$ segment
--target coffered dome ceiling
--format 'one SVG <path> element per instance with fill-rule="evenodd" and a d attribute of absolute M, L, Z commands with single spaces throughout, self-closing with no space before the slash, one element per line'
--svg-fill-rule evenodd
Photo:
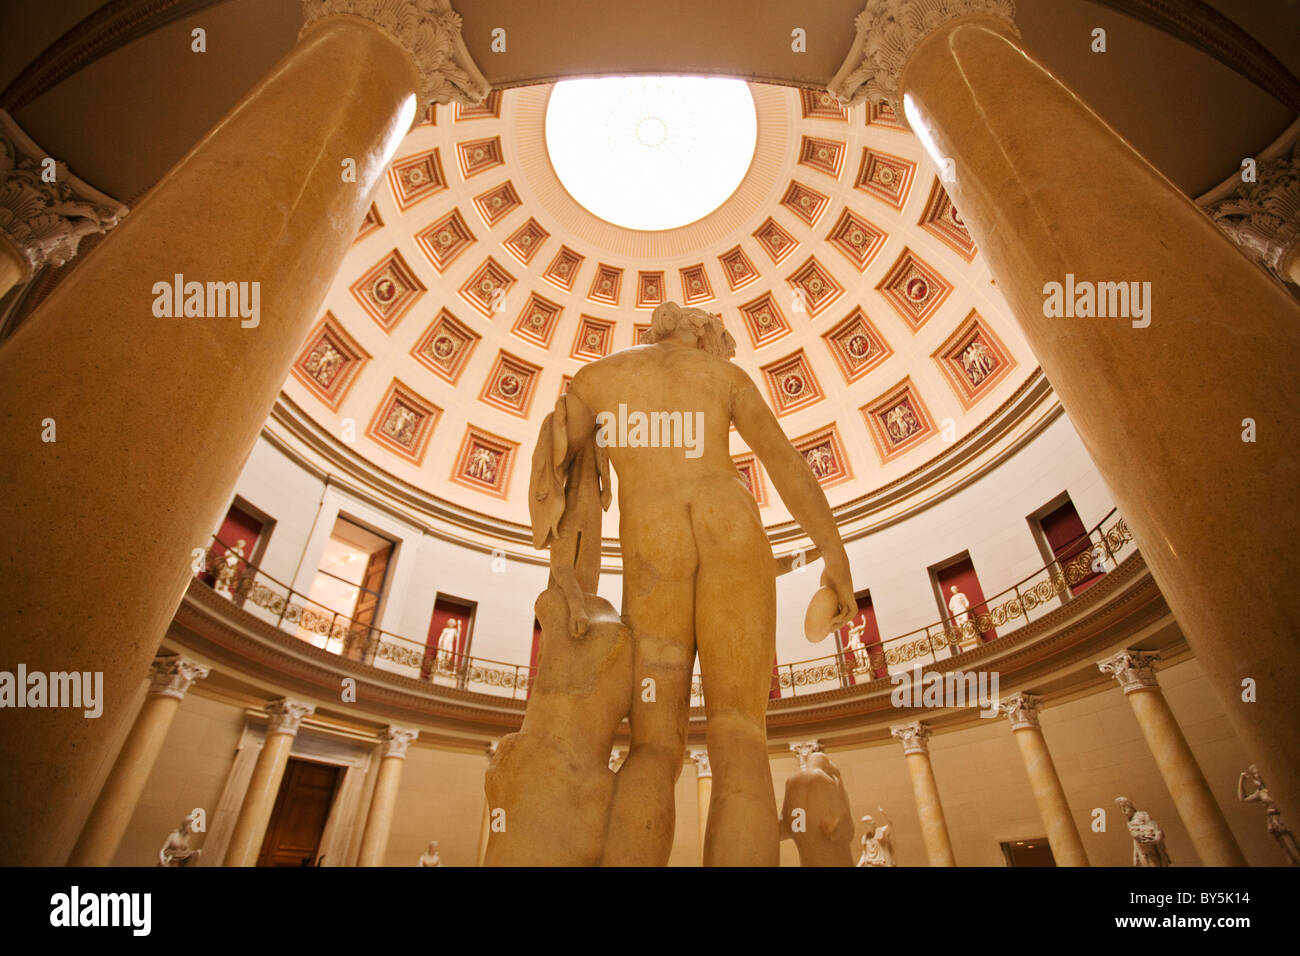
<path fill-rule="evenodd" d="M 858 498 L 923 465 L 975 430 L 1030 378 L 1037 367 L 923 146 L 893 115 L 863 106 L 845 111 L 826 93 L 750 83 L 758 136 L 749 167 L 735 192 L 705 217 L 679 228 L 649 232 L 612 225 L 583 208 L 563 187 L 549 158 L 545 127 L 551 85 L 495 92 L 479 107 L 437 106 L 407 135 L 284 387 L 286 395 L 338 442 L 395 478 L 463 508 L 526 525 L 528 461 L 540 423 L 581 364 L 637 344 L 655 306 L 668 299 L 719 313 L 738 342 L 736 361 L 751 375 L 820 479 L 833 506 Z M 731 450 L 771 526 L 790 519 L 763 470 L 733 431 Z"/>

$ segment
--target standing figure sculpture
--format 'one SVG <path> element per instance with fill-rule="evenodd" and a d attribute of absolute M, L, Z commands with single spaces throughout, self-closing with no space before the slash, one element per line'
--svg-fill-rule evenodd
<path fill-rule="evenodd" d="M 428 848 L 421 856 L 417 864 L 418 867 L 444 867 L 438 847 L 439 845 L 437 840 L 433 840 L 428 844 Z"/>
<path fill-rule="evenodd" d="M 224 597 L 233 598 L 233 590 L 236 584 L 236 579 L 240 565 L 245 557 L 246 539 L 240 539 L 217 559 L 218 569 L 215 580 L 214 589 Z"/>
<path fill-rule="evenodd" d="M 867 815 L 862 818 L 864 832 L 861 841 L 861 853 L 857 867 L 893 867 L 897 865 L 892 845 L 892 824 L 882 807 L 877 808 L 882 823 L 878 825 L 872 815 Z"/>
<path fill-rule="evenodd" d="M 566 481 L 572 480 L 573 450 L 594 447 L 602 499 L 608 492 L 608 465 L 618 474 L 623 593 L 622 625 L 630 630 L 631 669 L 605 667 L 606 680 L 621 692 L 629 678 L 630 749 L 616 777 L 605 766 L 618 720 L 594 705 L 601 675 L 575 670 L 569 677 L 594 698 L 582 703 L 599 713 L 590 727 L 576 728 L 558 712 L 546 722 L 571 747 L 601 747 L 597 766 L 582 765 L 593 789 L 603 770 L 612 788 L 599 862 L 606 865 L 666 865 L 675 824 L 674 784 L 682 769 L 694 661 L 697 651 L 705 694 L 707 744 L 714 770 L 704 856 L 706 865 L 778 865 L 778 817 L 767 752 L 765 723 L 775 645 L 776 563 L 758 508 L 730 456 L 729 433 L 732 424 L 766 468 L 784 503 L 826 560 L 814 629 L 824 636 L 857 613 L 848 562 L 831 510 L 808 462 L 792 445 L 751 379 L 731 361 L 736 343 L 715 315 L 667 303 L 656 308 L 642 344 L 580 368 L 539 437 L 530 494 L 536 546 L 552 541 L 552 589 L 562 594 L 569 610 L 568 645 L 582 644 L 593 619 L 593 588 L 575 582 L 573 554 L 589 549 L 595 570 L 585 575 L 593 583 L 599 568 L 600 520 L 566 544 L 563 522 L 569 506 Z M 544 633 L 537 683 L 544 683 L 560 636 Z M 497 774 L 508 776 L 501 749 L 489 771 L 489 801 Z M 535 692 L 525 716 L 525 732 L 538 697 Z M 520 858 L 502 853 L 501 863 Z"/>
<path fill-rule="evenodd" d="M 970 617 L 969 612 L 970 602 L 966 595 L 954 584 L 951 588 L 951 596 L 947 603 L 955 625 L 960 628 L 968 622 Z"/>
<path fill-rule="evenodd" d="M 202 851 L 198 849 L 190 849 L 189 842 L 195 825 L 202 815 L 202 811 L 197 809 L 189 814 L 175 830 L 171 831 L 159 853 L 158 867 L 186 867 L 195 865 Z"/>
<path fill-rule="evenodd" d="M 1165 848 L 1163 832 L 1154 819 L 1144 811 L 1137 810 L 1132 802 L 1126 797 L 1118 797 L 1114 800 L 1126 818 L 1128 831 L 1133 841 L 1133 867 L 1167 867 L 1171 865 L 1171 860 Z"/>
<path fill-rule="evenodd" d="M 849 797 L 841 773 L 826 754 L 818 752 L 810 754 L 805 762 L 786 782 L 781 817 L 781 837 L 794 840 L 802 867 L 853 867 L 851 845 L 854 829 Z"/>
<path fill-rule="evenodd" d="M 449 673 L 455 673 L 455 660 L 460 640 L 460 621 L 456 618 L 449 618 L 439 635 L 436 646 L 437 658 L 436 669 Z"/>
<path fill-rule="evenodd" d="M 1292 865 L 1300 865 L 1300 851 L 1295 838 L 1281 817 L 1280 811 L 1264 783 L 1256 765 L 1252 764 L 1239 775 L 1237 792 L 1239 800 L 1244 802 L 1257 801 L 1266 809 L 1266 823 L 1268 831 L 1275 839 Z M 1245 792 L 1248 781 L 1255 788 L 1249 793 Z"/>

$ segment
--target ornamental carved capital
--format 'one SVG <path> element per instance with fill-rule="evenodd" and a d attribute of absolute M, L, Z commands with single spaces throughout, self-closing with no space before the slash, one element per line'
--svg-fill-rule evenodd
<path fill-rule="evenodd" d="M 901 741 L 905 755 L 917 753 L 923 754 L 928 753 L 928 739 L 931 734 L 930 728 L 918 720 L 907 724 L 891 727 L 891 735 Z"/>
<path fill-rule="evenodd" d="M 81 240 L 88 235 L 107 232 L 128 214 L 128 208 L 85 183 L 70 172 L 67 165 L 50 157 L 15 123 L 7 112 L 0 110 L 0 241 L 11 245 L 25 264 L 24 282 L 45 265 L 62 266 L 75 257 Z"/>
<path fill-rule="evenodd" d="M 1025 729 L 1036 729 L 1040 727 L 1039 714 L 1041 703 L 1041 698 L 1030 694 L 1020 693 L 1003 700 L 1000 704 L 1000 709 L 1009 718 L 1013 732 Z"/>
<path fill-rule="evenodd" d="M 711 777 L 712 773 L 708 753 L 706 749 L 700 748 L 698 749 L 690 749 L 689 754 L 690 758 L 695 762 L 697 774 L 697 778 Z"/>
<path fill-rule="evenodd" d="M 818 753 L 823 752 L 823 745 L 817 740 L 794 742 L 789 743 L 789 749 L 797 755 L 799 762 L 800 770 L 806 766 L 809 757 L 814 753 Z"/>
<path fill-rule="evenodd" d="M 474 105 L 482 101 L 489 91 L 489 85 L 473 62 L 463 41 L 461 31 L 462 19 L 452 8 L 449 0 L 303 0 L 304 31 L 324 17 L 343 15 L 359 17 L 376 25 L 409 52 L 421 76 L 417 116 L 423 115 L 429 103 Z"/>
<path fill-rule="evenodd" d="M 1257 164 L 1254 182 L 1241 182 L 1234 194 L 1209 204 L 1205 210 L 1221 231 L 1249 257 L 1282 282 L 1296 282 L 1285 266 L 1300 252 L 1300 139 L 1285 154 Z"/>
<path fill-rule="evenodd" d="M 1013 0 L 867 0 L 865 8 L 855 19 L 856 34 L 853 46 L 843 64 L 828 86 L 828 90 L 846 106 L 863 102 L 891 104 L 900 118 L 905 115 L 899 97 L 899 80 L 905 65 L 918 45 L 930 34 L 950 21 L 963 17 L 981 15 L 1005 20 L 1018 37 L 1014 22 L 1015 5 Z"/>
<path fill-rule="evenodd" d="M 1126 695 L 1138 690 L 1158 687 L 1158 680 L 1155 673 L 1155 664 L 1160 658 L 1159 653 L 1130 650 L 1124 650 L 1110 657 L 1096 662 L 1100 671 L 1117 679 Z"/>
<path fill-rule="evenodd" d="M 181 655 L 169 655 L 156 658 L 151 665 L 151 685 L 148 692 L 151 695 L 164 696 L 182 700 L 193 682 L 208 676 L 210 670 Z"/>
<path fill-rule="evenodd" d="M 268 735 L 279 733 L 294 735 L 298 732 L 301 721 L 306 716 L 314 712 L 315 705 L 284 698 L 279 698 L 269 702 L 266 706 L 268 717 Z"/>
<path fill-rule="evenodd" d="M 419 736 L 419 730 L 398 727 L 390 725 L 384 728 L 378 735 L 383 748 L 382 758 L 393 757 L 404 760 L 410 743 Z"/>

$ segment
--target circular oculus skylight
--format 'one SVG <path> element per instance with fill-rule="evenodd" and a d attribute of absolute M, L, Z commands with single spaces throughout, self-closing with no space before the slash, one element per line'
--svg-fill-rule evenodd
<path fill-rule="evenodd" d="M 696 222 L 723 204 L 739 186 L 753 159 L 757 129 L 754 100 L 745 81 L 700 77 L 618 77 L 558 82 L 548 101 L 545 130 L 547 148 L 556 174 L 571 196 L 588 211 L 613 224 L 636 230 L 666 230 Z"/>

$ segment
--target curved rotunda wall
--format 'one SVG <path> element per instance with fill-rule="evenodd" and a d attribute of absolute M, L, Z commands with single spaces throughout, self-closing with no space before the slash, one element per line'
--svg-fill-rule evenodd
<path fill-rule="evenodd" d="M 285 453 L 264 435 L 258 442 L 235 487 L 234 497 L 274 521 L 259 566 L 267 575 L 308 594 L 336 516 L 343 516 L 366 526 L 397 544 L 377 622 L 383 630 L 424 643 L 438 592 L 477 604 L 470 653 L 478 657 L 526 666 L 530 657 L 534 599 L 548 586 L 545 553 L 513 548 L 497 561 L 486 545 L 473 547 L 447 539 L 451 533 L 404 504 L 338 475 L 328 478 Z M 1066 492 L 1087 529 L 1093 527 L 1113 508 L 1113 500 L 1065 415 L 1059 412 L 1004 459 L 960 487 L 943 489 L 916 505 L 916 510 L 846 544 L 856 590 L 870 589 L 882 637 L 887 639 L 935 622 L 941 617 L 927 569 L 968 550 L 987 598 L 1043 567 L 1044 559 L 1027 519 Z M 777 652 L 780 662 L 803 660 L 835 652 L 831 638 L 812 646 L 802 638 L 802 618 L 823 565 L 813 561 L 804 572 L 792 572 L 777 579 Z M 601 577 L 600 593 L 619 608 L 622 578 L 608 570 Z"/>

